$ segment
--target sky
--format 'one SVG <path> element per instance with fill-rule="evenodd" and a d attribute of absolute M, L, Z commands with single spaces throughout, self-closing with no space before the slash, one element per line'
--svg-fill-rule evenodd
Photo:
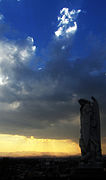
<path fill-rule="evenodd" d="M 101 127 L 102 145 L 103 153 L 106 154 L 106 107 L 106 35 L 106 0 L 51 0 L 0 0 L 0 152 L 9 154 L 18 152 L 19 157 L 25 150 L 25 155 L 28 153 L 35 153 L 64 154 L 71 155 L 80 153 L 79 145 L 78 144 L 80 133 L 80 116 L 78 100 L 80 98 L 86 98 L 90 100 L 91 96 L 94 96 L 99 102 L 101 118 Z"/>

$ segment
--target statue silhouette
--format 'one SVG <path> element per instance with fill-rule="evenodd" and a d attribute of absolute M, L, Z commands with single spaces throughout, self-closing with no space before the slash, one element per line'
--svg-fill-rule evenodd
<path fill-rule="evenodd" d="M 100 162 L 102 161 L 101 148 L 101 144 L 100 127 L 100 119 L 99 106 L 97 100 L 93 97 L 91 97 L 92 101 L 89 101 L 85 99 L 79 99 L 79 101 L 78 101 L 81 106 L 80 109 L 80 121 L 81 125 L 80 136 L 79 144 L 81 149 L 81 162 L 85 163 Z"/>

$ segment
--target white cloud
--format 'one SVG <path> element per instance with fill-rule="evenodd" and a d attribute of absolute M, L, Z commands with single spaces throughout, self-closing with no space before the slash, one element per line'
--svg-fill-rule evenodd
<path fill-rule="evenodd" d="M 9 103 L 9 107 L 11 110 L 15 110 L 19 108 L 20 106 L 20 102 L 16 101 L 14 102 L 10 104 Z"/>
<path fill-rule="evenodd" d="M 19 101 L 15 101 L 11 103 L 3 102 L 1 103 L 0 101 L 0 111 L 5 111 L 3 110 L 8 111 L 13 111 L 18 110 L 19 106 L 20 108 L 21 103 Z"/>
<path fill-rule="evenodd" d="M 30 54 L 29 54 L 27 49 L 23 49 L 25 50 L 20 51 L 20 59 L 24 61 L 25 60 L 28 58 L 29 58 Z"/>
<path fill-rule="evenodd" d="M 64 49 L 66 48 L 64 44 L 61 48 L 62 50 L 66 50 Z"/>
<path fill-rule="evenodd" d="M 61 34 L 62 36 L 63 31 L 63 27 L 59 27 L 57 31 L 56 30 L 55 34 L 58 38 Z"/>
<path fill-rule="evenodd" d="M 60 17 L 59 15 L 58 20 L 59 22 L 57 31 L 55 31 L 55 36 L 57 37 L 64 36 L 69 37 L 70 34 L 74 34 L 76 32 L 77 28 L 77 24 L 76 20 L 78 16 L 78 15 L 81 11 L 80 9 L 78 10 L 74 10 L 74 9 L 70 11 L 69 8 L 62 8 L 64 9 L 60 10 Z"/>
<path fill-rule="evenodd" d="M 30 61 L 34 54 L 35 54 L 36 46 L 34 46 L 34 42 L 33 38 L 29 36 L 25 41 L 24 39 L 24 44 L 22 43 L 18 44 L 17 42 L 6 40 L 0 40 L 0 87 L 7 86 L 9 82 L 11 82 L 12 75 L 13 69 L 19 67 L 19 65 L 26 64 Z"/>
<path fill-rule="evenodd" d="M 71 26 L 66 30 L 66 34 L 70 33 L 74 33 L 77 29 L 77 24 L 78 23 L 74 22 L 74 26 L 71 27 Z"/>
<path fill-rule="evenodd" d="M 19 55 L 21 60 L 24 61 L 28 60 L 33 54 L 33 52 L 34 54 L 36 50 L 36 46 L 32 45 L 34 44 L 34 39 L 32 37 L 28 36 L 26 40 L 27 40 L 27 42 L 25 48 L 22 48 L 22 50 L 20 50 Z"/>
<path fill-rule="evenodd" d="M 4 77 L 6 76 L 1 75 L 0 78 L 0 86 L 6 85 L 8 82 L 8 76 Z"/>
<path fill-rule="evenodd" d="M 9 64 L 14 62 L 15 60 L 15 58 L 14 57 L 18 50 L 18 47 L 13 43 L 11 43 L 7 41 L 0 41 L 0 63 L 4 62 L 5 60 L 6 63 L 10 63 Z"/>
<path fill-rule="evenodd" d="M 35 42 L 34 41 L 33 37 L 28 36 L 27 38 L 27 42 L 28 40 L 31 44 Z"/>
<path fill-rule="evenodd" d="M 25 61 L 29 60 L 29 56 L 30 58 L 35 52 L 36 48 L 37 47 L 33 45 L 34 43 L 34 42 L 33 38 L 29 37 L 26 40 L 25 44 L 26 45 L 22 46 L 18 44 L 16 43 L 18 42 L 13 42 L 6 40 L 8 41 L 0 41 L 0 63 L 5 61 L 7 63 L 11 64 L 16 62 L 17 60 L 17 56 L 18 58 L 18 59 L 21 63 L 23 60 L 27 60 Z"/>
<path fill-rule="evenodd" d="M 0 21 L 3 21 L 4 19 L 4 15 L 0 13 Z"/>

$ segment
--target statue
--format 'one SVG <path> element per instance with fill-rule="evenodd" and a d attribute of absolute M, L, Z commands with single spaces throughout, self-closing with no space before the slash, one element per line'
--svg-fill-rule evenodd
<path fill-rule="evenodd" d="M 100 130 L 100 118 L 99 107 L 97 101 L 94 97 L 91 97 L 92 101 L 90 101 L 83 99 L 79 99 L 79 101 L 78 101 L 81 106 L 80 109 L 80 119 L 81 127 L 79 144 L 81 149 L 81 163 L 86 164 L 100 162 L 102 161 L 101 148 Z"/>

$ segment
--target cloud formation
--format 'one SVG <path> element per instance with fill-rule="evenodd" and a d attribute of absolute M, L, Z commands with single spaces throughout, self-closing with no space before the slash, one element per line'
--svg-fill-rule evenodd
<path fill-rule="evenodd" d="M 80 11 L 70 11 L 67 9 L 63 8 L 63 11 L 61 11 L 61 15 L 65 14 L 64 18 L 60 19 L 60 27 L 66 25 L 65 31 L 63 30 L 62 34 L 62 38 L 54 38 L 52 42 L 49 44 L 46 62 L 44 61 L 45 57 L 39 57 L 35 54 L 36 50 L 33 38 L 29 36 L 25 39 L 16 41 L 1 38 L 0 41 L 0 132 L 3 133 L 16 134 L 20 134 L 30 136 L 32 135 L 39 138 L 55 138 L 59 139 L 70 138 L 74 139 L 78 138 L 80 129 L 79 124 L 79 106 L 77 101 L 81 97 L 89 98 L 93 95 L 101 102 L 102 108 L 102 116 L 103 132 L 103 136 L 105 136 L 105 116 L 106 118 L 105 109 L 106 101 L 104 97 L 106 96 L 106 78 L 105 73 L 106 65 L 105 61 L 106 57 L 106 43 L 97 45 L 96 40 L 88 57 L 81 59 L 71 58 L 71 53 L 73 42 L 72 44 L 74 35 L 69 28 L 73 28 L 70 24 L 71 22 L 75 22 L 76 18 Z M 43 68 L 42 65 L 38 68 L 37 63 L 39 63 L 39 58 L 41 63 L 45 63 Z M 67 31 L 72 36 L 66 36 Z M 69 19 L 67 20 L 66 15 Z M 68 20 L 70 23 L 68 24 Z"/>
<path fill-rule="evenodd" d="M 105 108 L 106 101 L 103 97 L 105 96 L 106 78 L 102 69 L 104 68 L 104 63 L 106 55 L 104 49 L 104 55 L 101 56 L 102 47 L 99 49 L 97 54 L 93 52 L 90 56 L 84 59 L 76 59 L 73 61 L 69 60 L 70 58 L 70 52 L 67 46 L 63 51 L 58 41 L 52 43 L 50 49 L 51 59 L 46 63 L 45 68 L 39 71 L 33 71 L 31 67 L 27 64 L 31 59 L 33 55 L 33 44 L 28 39 L 23 43 L 18 44 L 6 42 L 1 42 L 2 46 L 0 46 L 1 53 L 0 62 L 1 66 L 0 95 L 1 109 L 0 107 L 1 114 L 0 129 L 1 133 L 9 133 L 16 134 L 33 135 L 42 138 L 74 138 L 78 137 L 79 131 L 79 106 L 77 100 L 81 97 L 91 98 L 89 96 L 94 95 L 102 103 L 102 108 Z M 22 56 L 25 49 L 26 53 Z M 28 54 L 26 57 L 27 52 Z"/>
<path fill-rule="evenodd" d="M 59 30 L 55 31 L 55 36 L 58 37 L 64 36 L 68 37 L 70 34 L 74 34 L 76 32 L 77 28 L 77 22 L 75 20 L 77 19 L 78 15 L 81 11 L 80 9 L 78 10 L 74 10 L 74 9 L 70 11 L 69 8 L 62 8 L 64 9 L 60 10 L 60 16 L 58 16 L 58 22 L 59 20 L 58 29 Z"/>

